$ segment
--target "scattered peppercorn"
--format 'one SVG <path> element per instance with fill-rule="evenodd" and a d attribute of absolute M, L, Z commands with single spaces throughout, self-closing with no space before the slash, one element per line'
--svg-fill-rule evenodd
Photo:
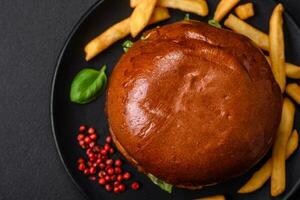
<path fill-rule="evenodd" d="M 94 133 L 89 136 L 92 140 L 96 140 L 97 139 L 97 135 Z"/>
<path fill-rule="evenodd" d="M 85 165 L 82 163 L 80 163 L 78 167 L 78 168 L 80 171 L 84 171 L 85 169 Z"/>
<path fill-rule="evenodd" d="M 88 129 L 88 133 L 90 134 L 94 134 L 95 132 L 95 128 L 91 127 Z"/>
<path fill-rule="evenodd" d="M 110 192 L 114 189 L 113 188 L 110 184 L 106 184 L 105 187 L 105 189 L 109 192 Z"/>
<path fill-rule="evenodd" d="M 123 175 L 123 179 L 125 180 L 129 180 L 131 178 L 131 174 L 129 172 L 125 172 Z"/>
<path fill-rule="evenodd" d="M 98 184 L 104 187 L 106 191 L 111 192 L 118 194 L 123 192 L 126 190 L 126 186 L 124 182 L 131 179 L 131 172 L 123 172 L 123 163 L 121 159 L 114 159 L 111 157 L 114 153 L 114 149 L 112 146 L 112 137 L 108 135 L 105 139 L 105 144 L 101 147 L 97 142 L 98 135 L 95 128 L 82 125 L 79 128 L 79 132 L 77 136 L 77 140 L 81 148 L 85 150 L 85 152 L 87 159 L 81 157 L 77 160 L 78 168 L 84 175 L 88 176 L 89 180 L 93 181 L 97 180 Z M 130 187 L 134 190 L 138 190 L 140 186 L 138 182 L 133 182 Z"/>
<path fill-rule="evenodd" d="M 138 182 L 134 182 L 131 184 L 131 188 L 134 190 L 138 190 L 140 186 Z"/>
<path fill-rule="evenodd" d="M 111 136 L 107 136 L 105 141 L 107 141 L 105 142 L 109 144 L 112 143 L 112 137 Z"/>
<path fill-rule="evenodd" d="M 98 181 L 99 184 L 101 185 L 105 185 L 106 182 L 104 178 L 100 178 Z"/>
<path fill-rule="evenodd" d="M 82 125 L 79 127 L 79 131 L 82 132 L 84 132 L 86 130 L 86 126 Z"/>
<path fill-rule="evenodd" d="M 116 159 L 118 160 L 115 160 L 115 166 L 121 167 L 120 166 L 122 165 L 122 161 L 120 159 Z"/>
<path fill-rule="evenodd" d="M 126 188 L 125 184 L 120 184 L 118 187 L 120 192 L 124 192 L 126 189 Z"/>
<path fill-rule="evenodd" d="M 83 140 L 84 139 L 84 135 L 82 134 L 78 134 L 77 139 L 79 141 Z"/>

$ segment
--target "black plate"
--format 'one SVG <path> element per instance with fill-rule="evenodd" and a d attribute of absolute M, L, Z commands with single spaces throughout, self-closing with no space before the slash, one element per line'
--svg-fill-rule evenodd
<path fill-rule="evenodd" d="M 59 57 L 53 81 L 51 105 L 51 115 L 53 130 L 59 154 L 66 169 L 74 181 L 84 192 L 90 199 L 136 199 L 140 200 L 145 199 L 191 199 L 214 194 L 225 194 L 228 199 L 239 199 L 247 200 L 262 199 L 266 200 L 271 199 L 269 183 L 255 193 L 244 195 L 238 195 L 236 191 L 262 163 L 259 164 L 247 174 L 243 176 L 222 184 L 196 191 L 192 191 L 180 189 L 175 189 L 171 195 L 161 190 L 156 186 L 150 182 L 146 176 L 138 172 L 133 168 L 127 164 L 126 168 L 133 172 L 136 179 L 142 183 L 142 189 L 136 192 L 130 190 L 120 195 L 115 195 L 107 192 L 95 182 L 91 182 L 77 170 L 76 161 L 79 157 L 84 155 L 84 153 L 77 144 L 76 137 L 77 129 L 80 124 L 85 124 L 96 127 L 102 138 L 108 133 L 108 129 L 106 117 L 104 112 L 105 94 L 94 102 L 87 105 L 79 105 L 71 103 L 69 99 L 69 92 L 72 79 L 82 68 L 89 67 L 100 68 L 103 64 L 107 64 L 108 68 L 108 77 L 123 52 L 121 45 L 123 40 L 115 44 L 101 54 L 89 63 L 85 62 L 83 48 L 88 41 L 115 23 L 129 16 L 131 12 L 128 1 L 120 0 L 105 0 L 97 3 L 86 13 L 74 28 L 63 48 Z M 300 30 L 289 16 L 285 13 L 286 50 L 287 60 L 300 64 L 300 57 L 296 55 L 300 53 Z M 287 161 L 287 188 L 285 193 L 279 197 L 274 199 L 287 199 L 295 190 L 300 183 L 300 152 L 298 152 Z M 254 18 L 249 20 L 249 22 L 267 33 L 268 27 L 268 22 L 270 15 L 275 3 L 270 0 L 251 0 L 254 2 L 256 14 Z M 185 12 L 171 10 L 172 19 L 158 25 L 162 25 L 181 20 L 184 18 Z M 209 0 L 209 7 L 212 12 L 219 0 Z M 191 14 L 191 18 L 203 21 L 207 21 L 211 16 L 203 18 Z M 298 108 L 295 122 L 298 122 L 300 115 Z M 300 124 L 296 125 L 298 130 L 300 130 Z"/>

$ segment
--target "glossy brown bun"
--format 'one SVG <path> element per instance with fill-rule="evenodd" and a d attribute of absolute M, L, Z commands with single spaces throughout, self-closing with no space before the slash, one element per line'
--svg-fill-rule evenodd
<path fill-rule="evenodd" d="M 153 29 L 148 32 L 145 40 L 138 40 L 129 51 L 123 55 L 110 77 L 107 102 L 107 111 L 111 133 L 118 148 L 128 160 L 145 173 L 149 173 L 176 186 L 187 188 L 195 188 L 206 185 L 214 184 L 245 173 L 263 157 L 270 148 L 280 120 L 281 114 L 282 99 L 280 90 L 274 79 L 269 65 L 261 51 L 246 37 L 223 29 L 218 29 L 204 23 L 193 21 L 185 21 Z"/>

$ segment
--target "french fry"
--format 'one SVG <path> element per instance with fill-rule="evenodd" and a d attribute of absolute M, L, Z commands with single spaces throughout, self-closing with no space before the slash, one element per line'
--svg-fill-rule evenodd
<path fill-rule="evenodd" d="M 130 6 L 131 8 L 135 8 L 137 5 L 137 4 L 141 2 L 143 0 L 130 0 Z"/>
<path fill-rule="evenodd" d="M 273 11 L 270 21 L 269 43 L 270 47 L 269 51 L 270 55 L 271 64 L 273 73 L 276 80 L 280 87 L 282 92 L 284 92 L 286 83 L 285 66 L 285 58 L 284 43 L 283 24 L 283 20 L 282 16 L 284 9 L 282 5 L 283 4 L 278 4 Z"/>
<path fill-rule="evenodd" d="M 295 83 L 290 83 L 292 84 L 288 84 L 286 88 L 286 93 L 295 101 L 300 105 L 300 89 L 299 85 Z"/>
<path fill-rule="evenodd" d="M 235 11 L 236 14 L 240 19 L 245 20 L 253 16 L 254 16 L 254 12 L 253 3 L 247 3 L 242 5 L 241 5 L 236 8 Z"/>
<path fill-rule="evenodd" d="M 114 25 L 108 29 L 100 35 L 91 41 L 85 46 L 84 50 L 86 54 L 85 59 L 87 61 L 91 60 L 91 59 L 104 50 L 117 41 L 121 39 L 126 37 L 130 32 L 129 23 L 130 25 L 130 19 L 128 18 Z"/>
<path fill-rule="evenodd" d="M 207 16 L 209 11 L 208 8 L 208 6 L 205 0 L 158 0 L 157 2 L 157 6 L 170 8 L 177 9 L 187 12 L 193 13 L 202 16 Z M 135 7 L 143 1 L 144 0 L 131 0 L 130 2 L 130 6 L 134 8 Z"/>
<path fill-rule="evenodd" d="M 286 76 L 290 78 L 296 79 L 300 79 L 300 66 L 299 66 L 286 62 L 285 64 Z M 270 64 L 271 66 L 271 62 L 269 57 L 267 56 L 265 56 L 268 61 Z"/>
<path fill-rule="evenodd" d="M 272 152 L 272 164 L 271 187 L 271 195 L 273 196 L 277 196 L 282 193 L 285 189 L 286 185 L 285 162 L 286 149 L 288 140 L 291 134 L 294 122 L 295 109 L 295 105 L 288 98 L 284 98 L 282 112 L 281 120 L 276 136 L 275 141 Z"/>
<path fill-rule="evenodd" d="M 255 172 L 245 185 L 244 185 L 239 189 L 238 193 L 248 193 L 253 192 L 261 188 L 271 176 L 272 170 L 272 159 L 270 158 L 259 170 Z M 287 145 L 285 159 L 287 159 L 294 153 L 297 148 L 299 144 L 299 136 L 297 130 L 294 130 L 289 140 Z"/>
<path fill-rule="evenodd" d="M 208 10 L 208 6 L 205 0 L 158 0 L 158 5 L 164 7 L 182 10 L 183 11 L 193 13 L 202 16 L 207 16 L 209 11 Z"/>
<path fill-rule="evenodd" d="M 114 25 L 98 36 L 92 40 L 85 46 L 84 50 L 86 54 L 85 58 L 86 62 L 90 60 L 114 43 L 123 38 L 124 38 L 130 34 L 130 18 L 128 18 Z M 169 18 L 170 18 L 169 11 L 165 8 L 155 8 L 155 9 L 150 20 L 149 19 L 149 24 L 157 23 L 157 22 L 165 20 Z"/>
<path fill-rule="evenodd" d="M 142 2 L 137 5 L 132 14 L 130 18 L 130 29 L 132 37 L 136 37 L 147 25 L 151 17 L 156 4 L 157 0 L 143 0 Z"/>
<path fill-rule="evenodd" d="M 167 8 L 157 7 L 154 10 L 154 11 L 148 23 L 149 25 L 157 23 L 157 22 L 165 20 L 170 18 L 170 16 L 169 12 Z"/>
<path fill-rule="evenodd" d="M 214 20 L 219 21 L 221 21 L 230 11 L 230 10 L 238 4 L 240 0 L 221 0 L 217 6 L 216 10 L 214 14 Z"/>
<path fill-rule="evenodd" d="M 267 51 L 269 50 L 269 39 L 268 35 L 250 25 L 237 17 L 231 14 L 230 14 L 228 18 L 225 20 L 224 25 L 229 28 L 240 34 L 241 34 L 249 38 L 250 39 L 260 48 Z"/>
<path fill-rule="evenodd" d="M 295 65 L 290 63 L 285 63 L 286 75 L 287 77 L 295 79 L 300 79 L 300 66 Z"/>
<path fill-rule="evenodd" d="M 222 195 L 217 195 L 213 196 L 207 197 L 196 199 L 194 200 L 226 200 L 224 196 Z"/>

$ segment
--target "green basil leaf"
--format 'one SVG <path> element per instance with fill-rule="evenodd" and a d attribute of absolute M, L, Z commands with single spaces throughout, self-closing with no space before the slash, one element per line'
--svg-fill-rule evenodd
<path fill-rule="evenodd" d="M 222 27 L 219 22 L 213 19 L 211 19 L 208 21 L 208 25 L 209 23 L 210 25 L 215 27 L 218 28 L 222 28 Z"/>
<path fill-rule="evenodd" d="M 106 68 L 105 64 L 101 69 L 100 71 L 93 69 L 84 69 L 79 72 L 75 77 L 73 80 L 71 85 L 70 98 L 72 102 L 80 104 L 85 104 L 90 102 L 97 98 L 101 93 L 107 82 L 107 77 L 105 73 Z"/>
<path fill-rule="evenodd" d="M 129 40 L 126 40 L 122 45 L 124 52 L 127 52 L 129 49 L 130 48 L 133 46 L 133 42 Z"/>
<path fill-rule="evenodd" d="M 173 185 L 167 183 L 159 179 L 151 174 L 148 174 L 149 179 L 155 184 L 161 188 L 163 190 L 167 191 L 168 193 L 172 193 L 172 191 Z"/>
<path fill-rule="evenodd" d="M 186 14 L 185 15 L 184 20 L 190 20 L 190 14 L 188 13 Z"/>

